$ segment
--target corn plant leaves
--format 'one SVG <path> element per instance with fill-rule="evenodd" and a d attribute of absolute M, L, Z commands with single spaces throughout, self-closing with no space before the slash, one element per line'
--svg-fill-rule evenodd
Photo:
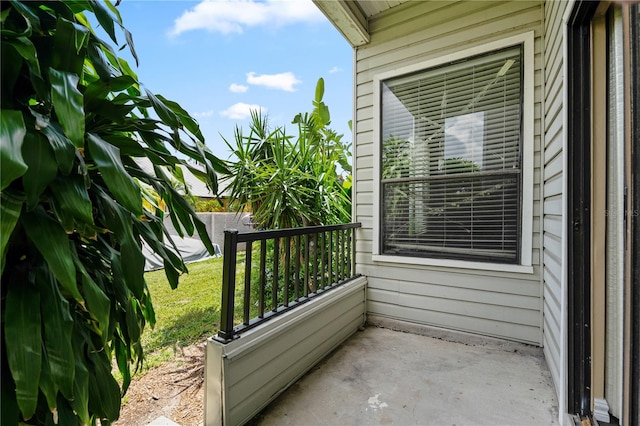
<path fill-rule="evenodd" d="M 85 124 L 85 116 L 83 106 L 83 95 L 78 89 L 78 84 L 79 78 L 76 74 L 60 71 L 50 68 L 49 73 L 51 84 L 51 95 L 56 114 L 61 123 L 65 133 L 74 145 L 75 147 L 80 148 L 84 147 Z"/>
<path fill-rule="evenodd" d="M 144 274 L 144 265 L 145 259 L 138 241 L 138 237 L 134 235 L 133 222 L 131 213 L 112 201 L 106 194 L 100 193 L 100 205 L 103 212 L 105 222 L 115 234 L 120 242 L 122 257 L 127 260 L 121 264 L 122 268 L 122 274 L 127 286 L 137 298 L 141 298 L 145 287 Z"/>
<path fill-rule="evenodd" d="M 60 16 L 57 21 L 56 30 L 53 38 L 52 61 L 52 67 L 58 70 L 78 75 L 82 74 L 82 69 L 84 62 L 84 55 L 79 54 L 81 49 L 85 48 L 89 38 L 89 30 L 83 26 L 70 21 Z"/>
<path fill-rule="evenodd" d="M 22 176 L 22 180 L 25 191 L 28 209 L 32 209 L 37 205 L 40 196 L 56 176 L 58 168 L 53 150 L 50 144 L 40 133 L 32 132 L 28 132 L 25 138 L 22 151 L 24 160 L 28 167 L 26 173 Z"/>
<path fill-rule="evenodd" d="M 37 130 L 43 133 L 48 140 L 53 150 L 59 170 L 65 175 L 69 174 L 73 166 L 73 162 L 75 157 L 75 148 L 73 144 L 64 134 L 64 132 L 57 123 L 52 123 L 48 117 L 31 109 L 30 112 L 35 117 L 36 121 L 35 125 Z"/>
<path fill-rule="evenodd" d="M 136 215 L 142 215 L 142 198 L 140 188 L 133 180 L 124 168 L 120 155 L 119 149 L 93 134 L 88 134 L 89 149 L 93 158 L 101 173 L 106 185 L 113 194 L 115 198 Z"/>
<path fill-rule="evenodd" d="M 145 89 L 145 93 L 150 101 L 153 108 L 156 113 L 161 120 L 172 128 L 176 129 L 180 127 L 180 122 L 176 114 L 170 109 L 159 99 L 152 93 L 149 90 Z"/>
<path fill-rule="evenodd" d="M 41 391 L 44 395 L 49 409 L 52 413 L 57 407 L 57 395 L 59 390 L 58 386 L 54 383 L 49 366 L 49 362 L 47 352 L 43 350 L 42 354 L 42 358 L 40 378 L 39 387 Z"/>
<path fill-rule="evenodd" d="M 21 111 L 7 110 L 2 109 L 0 116 L 0 139 L 2 142 L 0 145 L 0 190 L 4 190 L 13 180 L 23 175 L 28 167 L 23 158 L 22 151 L 22 146 L 26 133 L 26 129 Z"/>
<path fill-rule="evenodd" d="M 109 299 L 105 293 L 91 277 L 84 265 L 78 259 L 76 254 L 73 259 L 77 269 L 82 277 L 83 290 L 90 313 L 94 317 L 97 324 L 97 329 L 105 344 L 109 325 L 111 304 Z"/>
<path fill-rule="evenodd" d="M 55 280 L 48 269 L 42 268 L 36 271 L 42 301 L 41 306 L 42 315 L 46 318 L 44 325 L 44 342 L 46 347 L 50 374 L 52 380 L 67 399 L 71 399 L 73 395 L 73 382 L 75 374 L 74 364 L 68 361 L 74 357 L 71 340 L 73 322 L 68 301 L 62 297 Z"/>
<path fill-rule="evenodd" d="M 48 215 L 41 206 L 32 211 L 24 213 L 21 218 L 21 222 L 29 238 L 36 247 L 43 257 L 56 278 L 71 296 L 78 301 L 82 301 L 83 299 L 78 290 L 76 279 L 76 272 L 71 255 L 71 252 L 67 235 L 59 223 Z"/>
<path fill-rule="evenodd" d="M 84 342 L 78 333 L 74 331 L 73 345 L 74 351 L 75 369 L 74 392 L 74 397 L 70 402 L 72 407 L 84 425 L 91 424 L 88 403 L 89 405 L 89 373 L 86 366 L 87 364 L 85 359 Z"/>
<path fill-rule="evenodd" d="M 101 1 L 91 1 L 92 8 L 95 15 L 99 23 L 114 43 L 118 44 L 115 32 L 115 28 L 113 19 L 110 15 L 108 10 L 104 8 Z"/>
<path fill-rule="evenodd" d="M 36 289 L 27 283 L 21 282 L 4 283 L 3 279 L 3 286 L 7 284 L 8 288 L 4 310 L 4 329 L 7 359 L 16 387 L 16 397 L 18 406 L 24 418 L 28 419 L 32 417 L 36 410 L 38 395 L 38 386 L 40 377 L 42 349 L 41 340 L 41 319 L 40 310 L 33 307 L 40 305 L 40 295 Z"/>
<path fill-rule="evenodd" d="M 87 354 L 94 367 L 89 373 L 89 407 L 100 417 L 112 421 L 116 420 L 119 415 L 121 399 L 120 387 L 111 374 L 111 363 L 104 352 L 91 351 Z"/>
<path fill-rule="evenodd" d="M 78 175 L 63 179 L 59 178 L 52 181 L 50 187 L 58 205 L 67 214 L 74 218 L 77 224 L 81 226 L 93 223 L 92 204 L 86 187 L 83 179 L 81 175 Z"/>
<path fill-rule="evenodd" d="M 157 95 L 157 97 L 161 102 L 178 116 L 181 122 L 187 130 L 197 138 L 197 140 L 204 143 L 205 140 L 197 123 L 189 114 L 188 112 L 181 107 L 178 103 L 168 100 L 161 95 Z"/>
<path fill-rule="evenodd" d="M 9 191 L 4 191 L 0 193 L 0 274 L 4 272 L 6 251 L 8 242 L 19 219 L 24 197 L 23 196 L 14 194 Z"/>

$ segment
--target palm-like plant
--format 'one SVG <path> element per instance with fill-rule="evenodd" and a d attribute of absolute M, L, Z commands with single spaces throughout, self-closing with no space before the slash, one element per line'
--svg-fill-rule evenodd
<path fill-rule="evenodd" d="M 351 216 L 350 181 L 341 174 L 339 167 L 346 173 L 350 173 L 351 169 L 348 159 L 350 155 L 349 148 L 342 140 L 342 136 L 329 128 L 330 120 L 329 110 L 322 100 L 324 92 L 324 80 L 318 79 L 312 113 L 297 114 L 292 123 L 298 125 L 298 138 L 290 137 L 282 126 L 270 131 L 267 119 L 257 111 L 252 111 L 249 135 L 244 136 L 241 128 L 235 127 L 235 147 L 225 140 L 236 158 L 228 164 L 234 179 L 230 187 L 231 196 L 240 210 L 250 207 L 253 212 L 255 222 L 259 228 L 271 229 L 342 223 L 348 222 Z"/>
<path fill-rule="evenodd" d="M 14 1 L 1 3 L 2 68 L 0 146 L 0 256 L 2 312 L 2 425 L 26 422 L 32 424 L 107 424 L 118 418 L 121 398 L 130 381 L 132 364 L 139 366 L 144 355 L 139 338 L 146 324 L 154 325 L 154 312 L 143 274 L 145 261 L 141 248 L 143 241 L 164 259 L 165 272 L 173 288 L 186 268 L 162 225 L 164 212 L 158 205 L 157 194 L 168 209 L 177 233 L 198 234 L 212 253 L 213 249 L 203 224 L 173 186 L 173 181 L 181 178 L 180 163 L 217 189 L 215 170 L 226 173 L 225 165 L 208 151 L 196 121 L 177 104 L 143 88 L 127 62 L 117 56 L 117 50 L 98 36 L 87 17 L 91 13 L 116 46 L 120 35 L 137 61 L 131 35 L 124 27 L 117 9 L 110 2 Z M 153 172 L 146 172 L 134 159 L 147 156 L 153 164 Z M 111 376 L 114 358 L 123 379 L 121 385 Z M 192 158 L 204 167 L 204 172 L 183 159 Z"/>

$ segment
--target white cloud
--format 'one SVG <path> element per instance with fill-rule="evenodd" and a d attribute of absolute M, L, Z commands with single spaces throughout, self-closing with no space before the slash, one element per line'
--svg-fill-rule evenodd
<path fill-rule="evenodd" d="M 267 108 L 261 106 L 256 104 L 249 104 L 240 102 L 233 105 L 221 112 L 221 115 L 230 119 L 238 120 L 242 120 L 247 118 L 251 116 L 251 111 L 260 111 L 263 113 L 267 113 Z"/>
<path fill-rule="evenodd" d="M 215 111 L 211 110 L 207 110 L 209 111 L 201 112 L 197 112 L 193 113 L 193 116 L 196 118 L 209 117 L 213 115 Z"/>
<path fill-rule="evenodd" d="M 185 12 L 175 20 L 169 34 L 175 36 L 187 31 L 202 29 L 212 32 L 219 32 L 225 34 L 235 33 L 242 34 L 245 28 L 259 26 L 281 26 L 301 22 L 321 22 L 325 20 L 324 16 L 310 0 L 268 0 L 264 1 L 246 0 L 204 0 L 192 9 Z"/>
<path fill-rule="evenodd" d="M 249 87 L 244 85 L 233 83 L 229 86 L 229 90 L 232 92 L 237 93 L 244 93 L 248 91 Z"/>
<path fill-rule="evenodd" d="M 331 74 L 337 73 L 342 71 L 342 68 L 335 66 L 328 71 Z"/>
<path fill-rule="evenodd" d="M 278 89 L 291 92 L 295 91 L 294 85 L 301 83 L 292 72 L 288 72 L 277 74 L 272 74 L 270 75 L 266 74 L 258 75 L 254 72 L 250 72 L 246 74 L 247 76 L 247 83 L 254 85 L 264 86 L 265 87 L 274 89 Z"/>

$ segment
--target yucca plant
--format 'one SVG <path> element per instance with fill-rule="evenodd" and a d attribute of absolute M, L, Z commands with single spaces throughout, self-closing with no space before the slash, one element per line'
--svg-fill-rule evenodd
<path fill-rule="evenodd" d="M 108 424 L 119 417 L 121 397 L 129 385 L 133 365 L 139 367 L 144 355 L 139 339 L 146 325 L 154 324 L 154 312 L 143 273 L 145 260 L 141 250 L 143 242 L 163 258 L 167 277 L 173 288 L 186 268 L 164 229 L 159 199 L 166 206 L 178 234 L 197 232 L 212 253 L 212 245 L 201 222 L 172 184 L 181 178 L 180 163 L 217 190 L 215 171 L 226 173 L 226 166 L 208 151 L 196 121 L 177 104 L 143 88 L 128 63 L 117 55 L 118 48 L 128 47 L 137 62 L 131 34 L 124 27 L 118 9 L 108 1 L 2 1 L 0 14 L 2 67 L 0 143 L 0 250 L 2 329 L 2 424 Z M 140 167 L 135 158 L 147 157 L 154 167 L 151 173 Z M 100 38 L 90 22 L 97 22 L 114 46 Z M 111 373 L 114 360 L 123 380 L 118 383 Z M 191 158 L 204 167 L 204 172 L 186 160 Z"/>
<path fill-rule="evenodd" d="M 248 137 L 244 135 L 241 127 L 235 129 L 235 145 L 225 141 L 235 157 L 228 164 L 233 180 L 230 186 L 230 197 L 240 210 L 250 208 L 253 213 L 253 220 L 259 228 L 272 229 L 343 223 L 348 222 L 351 218 L 349 145 L 342 141 L 343 136 L 330 129 L 330 110 L 322 100 L 324 93 L 324 81 L 321 77 L 317 83 L 312 113 L 297 114 L 292 121 L 298 128 L 298 137 L 287 135 L 285 128 L 280 126 L 271 131 L 267 118 L 258 111 L 252 111 Z"/>

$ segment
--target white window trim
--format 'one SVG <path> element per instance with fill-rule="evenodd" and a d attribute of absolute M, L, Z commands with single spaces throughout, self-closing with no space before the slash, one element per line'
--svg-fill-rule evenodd
<path fill-rule="evenodd" d="M 412 257 L 384 255 L 380 253 L 381 223 L 380 208 L 375 208 L 373 214 L 373 236 L 372 261 L 377 262 L 384 262 L 486 270 L 506 272 L 533 273 L 532 258 L 533 222 L 534 126 L 534 32 L 530 31 L 456 52 L 437 58 L 421 62 L 375 75 L 373 79 L 374 109 L 373 120 L 374 164 L 373 171 L 373 191 L 374 199 L 379 205 L 381 193 L 380 177 L 381 155 L 380 127 L 381 123 L 381 82 L 388 79 L 500 49 L 518 45 L 523 45 L 523 89 L 522 190 L 522 198 L 520 248 L 521 255 L 519 265 L 421 257 Z"/>

